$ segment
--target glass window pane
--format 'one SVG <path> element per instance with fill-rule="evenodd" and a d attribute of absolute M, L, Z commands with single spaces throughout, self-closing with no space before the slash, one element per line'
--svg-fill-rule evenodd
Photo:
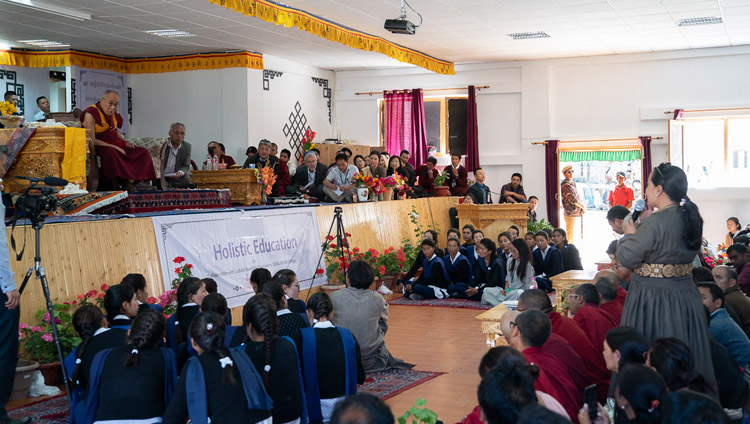
<path fill-rule="evenodd" d="M 724 167 L 725 163 L 724 140 L 724 119 L 719 120 L 707 120 L 685 121 L 684 126 L 684 170 L 688 176 L 689 186 L 710 188 L 726 186 Z"/>
<path fill-rule="evenodd" d="M 727 145 L 729 157 L 734 159 L 728 164 L 727 173 L 727 185 L 737 187 L 747 187 L 750 180 L 750 169 L 748 166 L 748 151 L 750 151 L 750 119 L 744 118 L 740 119 L 728 119 L 728 141 Z"/>

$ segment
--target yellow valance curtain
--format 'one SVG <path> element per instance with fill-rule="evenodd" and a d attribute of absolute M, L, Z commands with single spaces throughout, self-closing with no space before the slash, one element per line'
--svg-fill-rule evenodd
<path fill-rule="evenodd" d="M 258 18 L 264 21 L 287 27 L 296 27 L 300 30 L 305 31 L 325 39 L 343 44 L 360 50 L 377 52 L 400 61 L 421 67 L 437 73 L 451 75 L 455 74 L 453 63 L 438 59 L 418 51 L 393 43 L 382 38 L 358 31 L 314 15 L 303 10 L 290 7 L 266 0 L 208 0 L 209 2 L 235 11 L 244 15 Z"/>
<path fill-rule="evenodd" d="M 84 68 L 108 70 L 123 73 L 135 74 L 142 73 L 159 73 L 196 70 L 206 70 L 236 67 L 243 67 L 253 69 L 263 69 L 263 56 L 259 53 L 248 51 L 220 52 L 158 57 L 122 58 L 113 56 L 74 50 L 40 51 L 12 49 L 10 50 L 0 50 L 0 65 L 31 67 L 52 67 L 77 65 Z"/>

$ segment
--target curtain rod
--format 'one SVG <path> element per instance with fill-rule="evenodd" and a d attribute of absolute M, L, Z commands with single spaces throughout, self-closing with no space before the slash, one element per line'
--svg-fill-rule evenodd
<path fill-rule="evenodd" d="M 600 142 L 623 141 L 639 141 L 639 138 L 623 138 L 621 139 L 611 139 L 589 140 L 561 140 L 561 143 L 570 143 L 591 142 Z M 531 145 L 545 145 L 549 144 L 545 141 L 541 142 L 532 142 Z M 651 140 L 661 140 L 665 138 L 660 136 L 658 137 L 652 137 Z"/>
<path fill-rule="evenodd" d="M 683 113 L 690 112 L 708 112 L 729 111 L 746 110 L 750 110 L 750 108 L 746 107 L 742 107 L 744 108 L 725 108 L 715 109 L 693 110 L 682 110 Z M 674 114 L 674 110 L 670 110 L 672 111 L 665 111 L 664 114 L 666 115 L 670 115 Z"/>
<path fill-rule="evenodd" d="M 468 89 L 468 87 L 460 87 L 456 88 L 451 88 L 429 89 L 423 89 L 423 92 L 440 91 L 446 91 L 461 90 Z M 369 95 L 371 96 L 375 94 L 383 94 L 382 90 L 377 92 L 357 92 L 353 94 L 358 95 Z M 392 92 L 390 93 L 401 91 L 407 92 L 411 92 L 413 90 L 386 90 L 386 92 Z M 478 90 L 489 88 L 491 87 L 487 85 L 485 86 L 476 86 L 475 88 Z"/>

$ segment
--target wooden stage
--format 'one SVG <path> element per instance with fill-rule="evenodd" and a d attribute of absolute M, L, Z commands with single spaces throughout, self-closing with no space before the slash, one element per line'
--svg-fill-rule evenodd
<path fill-rule="evenodd" d="M 102 284 L 117 284 L 127 273 L 142 273 L 148 282 L 150 295 L 156 297 L 164 291 L 155 235 L 151 219 L 146 217 L 46 224 L 41 232 L 42 244 L 42 264 L 45 268 L 53 301 L 73 301 L 77 295 L 85 293 L 92 289 L 99 289 Z M 458 202 L 457 197 L 443 197 L 395 201 L 346 204 L 326 204 L 315 207 L 322 239 L 327 233 L 334 215 L 334 207 L 341 206 L 344 211 L 342 216 L 346 231 L 352 234 L 350 244 L 361 249 L 373 248 L 381 250 L 392 246 L 398 248 L 402 240 L 413 237 L 413 226 L 408 215 L 413 205 L 416 209 L 422 226 L 426 229 L 433 224 L 440 228 L 439 245 L 445 246 L 446 238 L 445 233 L 451 227 L 447 210 Z M 16 246 L 20 250 L 25 238 L 27 248 L 22 261 L 17 262 L 11 248 L 11 265 L 18 286 L 33 262 L 34 250 L 34 230 L 29 226 L 17 226 L 15 232 Z M 32 323 L 37 310 L 44 309 L 45 305 L 40 283 L 32 279 L 22 297 L 21 322 Z M 241 308 L 233 308 L 234 318 L 241 322 Z M 6 231 L 10 239 L 10 227 Z"/>

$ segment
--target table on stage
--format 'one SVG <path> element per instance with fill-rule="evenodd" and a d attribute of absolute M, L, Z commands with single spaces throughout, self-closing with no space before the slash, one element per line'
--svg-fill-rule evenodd
<path fill-rule="evenodd" d="M 550 278 L 554 290 L 556 294 L 556 309 L 558 312 L 562 310 L 563 301 L 572 287 L 586 283 L 594 283 L 596 271 L 580 270 L 571 270 L 564 272 Z"/>
<path fill-rule="evenodd" d="M 472 224 L 476 229 L 483 230 L 484 236 L 496 241 L 499 234 L 507 230 L 512 225 L 517 225 L 520 229 L 520 237 L 523 237 L 526 231 L 528 204 L 492 204 L 488 205 L 466 204 L 460 204 L 456 205 L 456 209 L 461 229 L 467 224 Z"/>
<path fill-rule="evenodd" d="M 486 337 L 486 343 L 488 349 L 495 347 L 498 345 L 507 345 L 504 338 L 499 324 L 502 317 L 509 309 L 503 304 L 501 303 L 491 309 L 486 311 L 481 314 L 474 317 L 481 322 L 481 331 Z"/>
<path fill-rule="evenodd" d="M 252 169 L 227 169 L 223 170 L 207 170 L 191 171 L 190 177 L 191 182 L 201 189 L 229 189 L 232 203 L 238 203 L 248 205 L 257 204 L 261 204 L 261 188 L 258 183 L 256 170 Z"/>

